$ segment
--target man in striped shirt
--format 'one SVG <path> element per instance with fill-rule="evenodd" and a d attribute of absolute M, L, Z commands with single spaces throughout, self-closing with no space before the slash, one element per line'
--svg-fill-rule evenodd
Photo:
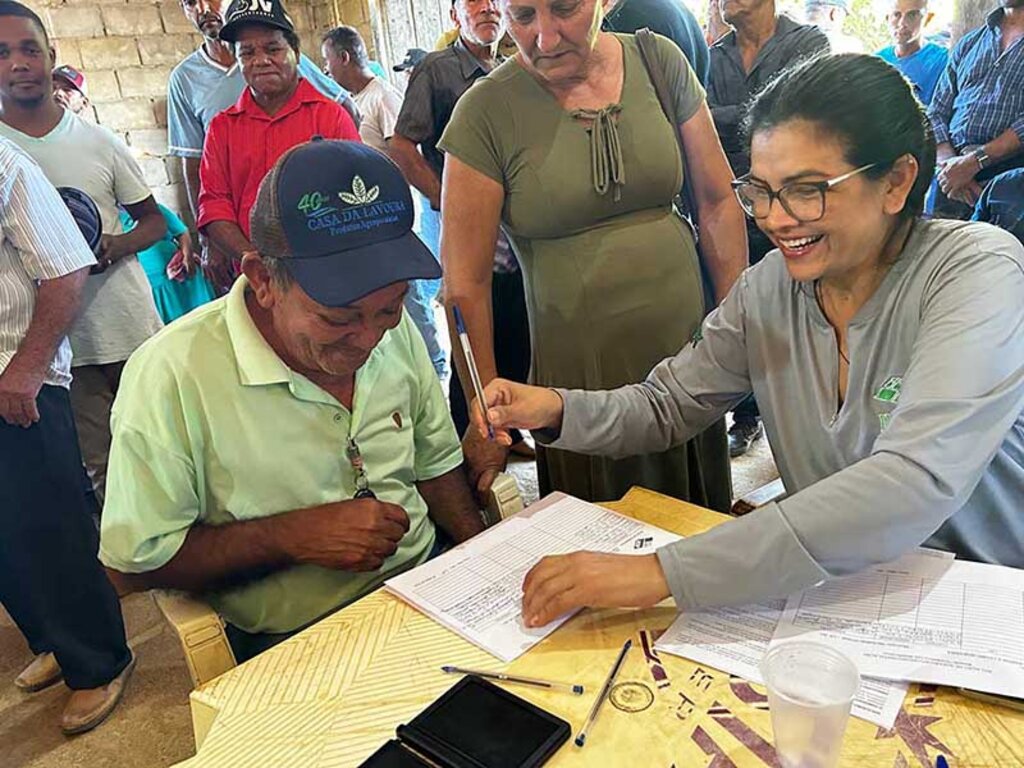
<path fill-rule="evenodd" d="M 77 733 L 96 727 L 116 706 L 135 662 L 126 644 L 119 602 L 96 557 L 99 540 L 82 489 L 81 461 L 69 397 L 71 350 L 66 333 L 76 313 L 90 268 L 97 262 L 64 205 L 36 163 L 6 139 L 0 137 L 0 486 L 5 492 L 0 509 L 0 598 L 37 656 L 14 683 L 25 691 L 41 690 L 63 678 L 73 692 L 61 717 L 64 733 Z"/>

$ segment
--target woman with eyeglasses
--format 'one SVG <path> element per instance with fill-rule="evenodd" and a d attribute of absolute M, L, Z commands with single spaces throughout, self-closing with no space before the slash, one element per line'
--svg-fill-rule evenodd
<path fill-rule="evenodd" d="M 748 270 L 690 343 L 653 369 L 645 382 L 605 392 L 557 391 L 496 380 L 487 387 L 488 416 L 501 439 L 509 426 L 535 429 L 548 445 L 615 457 L 664 449 L 693 435 L 753 391 L 762 408 L 766 431 L 789 496 L 737 519 L 643 557 L 582 553 L 546 558 L 529 573 L 524 584 L 524 618 L 535 627 L 579 606 L 649 606 L 672 594 L 681 609 L 743 604 L 787 594 L 897 557 L 922 543 L 972 560 L 1024 567 L 1024 250 L 1011 235 L 985 224 L 921 219 L 920 215 L 934 166 L 935 146 L 925 117 L 908 84 L 893 67 L 869 55 L 834 55 L 806 62 L 783 74 L 760 94 L 746 116 L 752 159 L 751 173 L 733 184 L 742 206 L 778 248 Z"/>

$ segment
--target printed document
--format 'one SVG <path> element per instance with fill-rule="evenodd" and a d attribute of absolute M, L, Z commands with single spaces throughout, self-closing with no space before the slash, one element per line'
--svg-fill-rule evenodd
<path fill-rule="evenodd" d="M 904 680 L 965 688 L 1024 698 L 1024 570 L 963 561 L 941 561 L 914 553 L 888 565 L 880 566 L 850 577 L 831 581 L 789 597 L 772 644 L 796 637 L 828 643 L 849 655 L 863 674 L 894 680 Z"/>
<path fill-rule="evenodd" d="M 758 684 L 764 684 L 759 665 L 767 650 L 786 602 L 784 598 L 744 607 L 683 612 L 655 644 L 656 649 L 710 666 Z M 853 715 L 888 729 L 892 727 L 906 694 L 907 685 L 864 677 L 851 711 Z"/>
<path fill-rule="evenodd" d="M 570 553 L 580 550 L 626 554 L 649 554 L 680 537 L 669 532 L 557 492 L 450 551 L 384 583 L 388 589 L 435 620 L 505 662 L 513 661 L 571 617 L 567 614 L 541 628 L 525 628 L 521 615 L 522 585 L 527 572 L 544 556 Z"/>

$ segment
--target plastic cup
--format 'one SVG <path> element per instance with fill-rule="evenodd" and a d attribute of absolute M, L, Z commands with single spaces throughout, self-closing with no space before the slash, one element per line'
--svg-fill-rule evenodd
<path fill-rule="evenodd" d="M 854 663 L 841 652 L 823 644 L 806 641 L 793 641 L 769 649 L 760 666 L 767 689 L 776 751 L 783 768 L 833 768 L 837 765 L 853 699 L 860 686 L 860 676 Z"/>

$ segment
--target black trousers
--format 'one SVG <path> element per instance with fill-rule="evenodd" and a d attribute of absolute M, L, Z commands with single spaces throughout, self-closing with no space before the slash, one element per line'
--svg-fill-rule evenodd
<path fill-rule="evenodd" d="M 768 252 L 774 248 L 772 243 L 756 224 L 748 219 L 747 223 L 750 265 L 754 265 L 761 261 Z M 748 423 L 756 422 L 760 415 L 757 403 L 752 393 L 738 404 L 733 411 L 734 423 Z"/>
<path fill-rule="evenodd" d="M 522 271 L 511 273 L 494 273 L 492 281 L 492 297 L 495 359 L 498 375 L 509 380 L 525 383 L 529 374 L 531 355 L 529 321 L 525 300 Z M 450 410 L 459 438 L 463 436 L 469 423 L 468 406 L 458 375 L 452 375 L 450 387 Z M 520 439 L 518 430 L 512 430 L 512 438 L 514 443 Z"/>
<path fill-rule="evenodd" d="M 82 463 L 67 389 L 45 385 L 36 400 L 41 420 L 26 430 L 0 420 L 0 600 L 24 635 L 33 653 L 53 652 L 62 669 L 67 686 L 74 690 L 100 687 L 116 677 L 130 662 L 119 601 L 97 558 L 98 536 L 82 486 Z"/>

